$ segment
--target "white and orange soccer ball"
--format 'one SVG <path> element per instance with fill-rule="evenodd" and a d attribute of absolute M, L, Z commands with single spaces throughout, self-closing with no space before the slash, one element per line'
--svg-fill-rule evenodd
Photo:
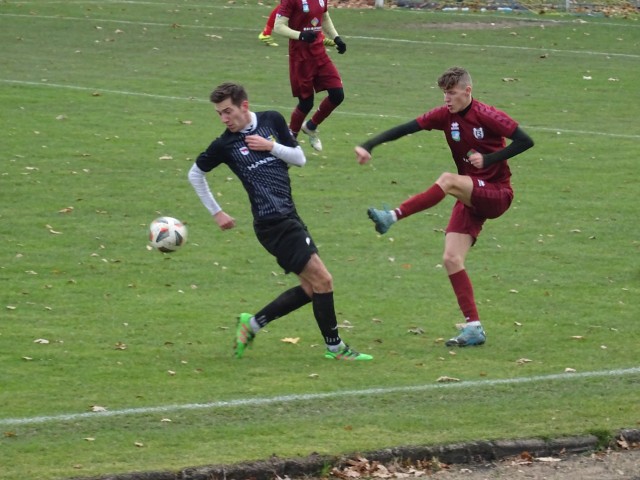
<path fill-rule="evenodd" d="M 149 242 L 150 246 L 159 251 L 165 253 L 169 253 L 174 252 L 183 246 L 187 240 L 187 228 L 182 222 L 175 218 L 166 216 L 157 218 L 151 222 L 149 230 Z"/>

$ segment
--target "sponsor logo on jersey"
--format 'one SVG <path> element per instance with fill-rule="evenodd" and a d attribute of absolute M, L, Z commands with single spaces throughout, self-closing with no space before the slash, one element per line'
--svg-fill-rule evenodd
<path fill-rule="evenodd" d="M 272 156 L 270 156 L 263 159 L 257 161 L 252 164 L 247 166 L 247 170 L 252 170 L 260 167 L 261 166 L 269 163 L 276 160 L 276 157 Z"/>
<path fill-rule="evenodd" d="M 454 141 L 458 142 L 461 140 L 458 122 L 452 122 L 451 127 L 451 136 Z"/>
<path fill-rule="evenodd" d="M 473 128 L 473 134 L 475 138 L 480 140 L 484 138 L 484 132 L 482 127 L 478 127 L 480 128 Z"/>
<path fill-rule="evenodd" d="M 304 13 L 308 13 L 309 11 L 309 6 L 307 0 L 302 0 L 302 9 Z"/>
<path fill-rule="evenodd" d="M 319 19 L 314 17 L 310 22 L 313 27 L 316 28 L 320 22 Z"/>

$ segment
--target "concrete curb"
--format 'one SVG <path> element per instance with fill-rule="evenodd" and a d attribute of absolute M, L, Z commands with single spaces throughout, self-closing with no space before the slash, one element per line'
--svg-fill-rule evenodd
<path fill-rule="evenodd" d="M 399 460 L 410 462 L 436 458 L 441 462 L 449 464 L 467 464 L 499 460 L 526 452 L 535 457 L 543 457 L 564 454 L 576 454 L 594 451 L 603 447 L 602 440 L 593 434 L 553 439 L 523 439 L 473 442 L 436 446 L 415 446 L 397 447 L 360 453 L 369 460 L 387 463 Z M 313 455 L 304 458 L 284 459 L 273 457 L 268 460 L 227 465 L 214 465 L 188 468 L 171 472 L 143 472 L 87 478 L 74 480 L 266 480 L 285 477 L 294 478 L 310 477 L 334 467 L 342 468 L 355 454 L 340 456 L 329 456 Z M 630 443 L 640 443 L 640 429 L 622 429 L 615 434 L 608 446 L 613 449 L 618 448 L 618 441 L 625 440 Z"/>

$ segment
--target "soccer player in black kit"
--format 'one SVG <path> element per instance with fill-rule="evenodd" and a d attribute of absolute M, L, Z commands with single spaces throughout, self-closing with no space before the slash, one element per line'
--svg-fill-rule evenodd
<path fill-rule="evenodd" d="M 283 116 L 276 111 L 252 112 L 249 107 L 248 95 L 242 86 L 234 83 L 223 83 L 210 94 L 210 99 L 226 128 L 222 135 L 213 141 L 205 151 L 199 155 L 188 174 L 189 180 L 202 202 L 212 215 L 218 226 L 223 230 L 235 227 L 235 219 L 223 211 L 212 195 L 205 175 L 221 164 L 226 164 L 241 181 L 248 195 L 253 215 L 253 227 L 258 240 L 286 272 L 294 272 L 298 277 L 301 284 L 284 292 L 253 315 L 249 313 L 241 313 L 236 326 L 235 357 L 241 358 L 254 339 L 257 332 L 271 322 L 309 303 L 327 347 L 324 356 L 329 359 L 349 361 L 371 360 L 373 356 L 357 352 L 344 343 L 339 335 L 334 305 L 332 277 L 318 255 L 318 251 L 305 225 L 298 215 L 293 201 L 288 170 L 291 165 L 301 167 L 307 162 L 304 153 L 293 137 Z"/>

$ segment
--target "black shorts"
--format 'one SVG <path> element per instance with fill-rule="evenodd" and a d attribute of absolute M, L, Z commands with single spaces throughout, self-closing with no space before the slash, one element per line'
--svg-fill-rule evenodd
<path fill-rule="evenodd" d="M 287 273 L 291 272 L 300 274 L 314 253 L 319 253 L 305 225 L 297 214 L 293 213 L 287 217 L 275 220 L 255 223 L 254 230 L 257 238 L 267 251 L 275 257 L 278 263 Z"/>

